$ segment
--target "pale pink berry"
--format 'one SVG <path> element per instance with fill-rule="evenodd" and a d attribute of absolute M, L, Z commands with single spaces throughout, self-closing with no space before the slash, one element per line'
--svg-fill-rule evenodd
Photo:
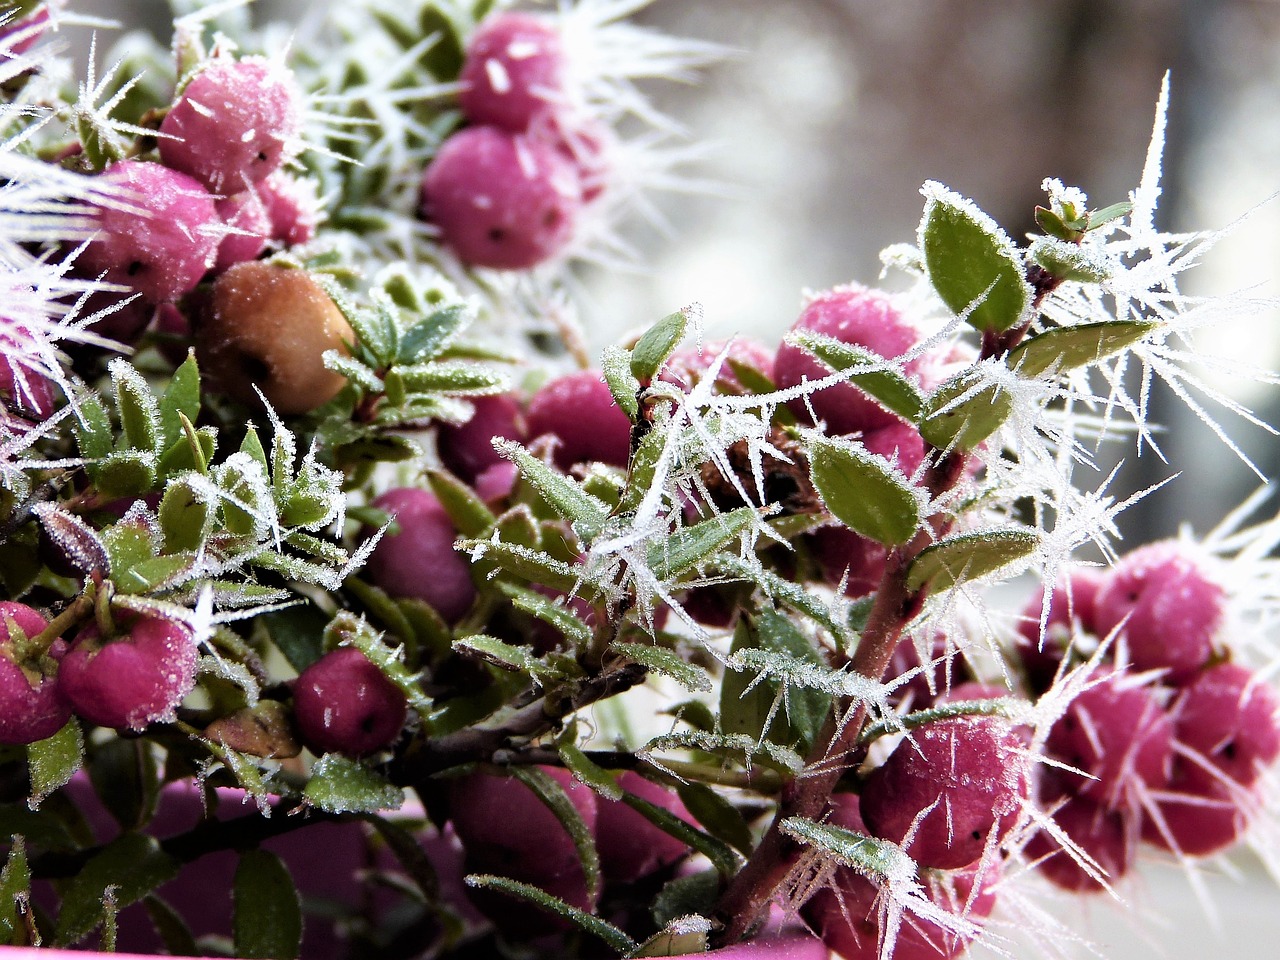
<path fill-rule="evenodd" d="M 444 465 L 458 477 L 468 483 L 473 483 L 480 473 L 503 461 L 494 448 L 492 440 L 498 438 L 522 442 L 526 437 L 523 413 L 513 397 L 506 395 L 498 395 L 478 398 L 473 401 L 474 413 L 468 421 L 459 425 L 443 423 L 438 427 L 437 448 Z"/>
<path fill-rule="evenodd" d="M 890 696 L 891 704 L 912 710 L 928 708 L 950 686 L 952 675 L 960 664 L 954 656 L 948 659 L 948 644 L 945 633 L 937 633 L 930 640 L 928 645 L 929 665 L 923 664 L 914 638 L 908 636 L 901 639 L 894 649 L 883 678 L 885 682 L 896 681 L 910 674 L 909 679 L 894 688 Z"/>
<path fill-rule="evenodd" d="M 1249 828 L 1252 813 L 1260 808 L 1262 802 L 1255 789 L 1238 786 L 1218 773 L 1211 773 L 1191 761 L 1179 760 L 1168 791 L 1159 793 L 1156 813 L 1148 815 L 1142 826 L 1143 839 L 1157 846 L 1188 856 L 1206 856 L 1226 849 L 1236 843 Z"/>
<path fill-rule="evenodd" d="M 744 337 L 737 337 L 729 345 L 729 351 L 717 374 L 716 385 L 720 392 L 735 393 L 745 392 L 729 361 L 748 367 L 772 381 L 774 370 L 774 354 L 760 342 Z M 710 341 L 699 350 L 693 347 L 677 350 L 668 360 L 661 375 L 661 379 L 690 389 L 702 379 L 712 361 L 724 351 L 726 345 L 724 341 Z"/>
<path fill-rule="evenodd" d="M 214 270 L 219 273 L 239 262 L 256 259 L 265 249 L 272 227 L 269 212 L 259 196 L 252 189 L 216 201 L 216 210 L 226 228 L 226 232 L 218 247 Z"/>
<path fill-rule="evenodd" d="M 42 615 L 23 603 L 0 601 L 0 744 L 24 744 L 47 738 L 63 727 L 71 717 L 71 708 L 64 697 L 56 677 L 45 674 L 37 665 L 17 663 L 12 657 L 10 642 L 18 630 L 28 639 L 43 631 L 48 624 Z M 62 641 L 54 641 L 58 648 L 50 654 L 60 654 L 66 649 Z"/>
<path fill-rule="evenodd" d="M 1221 663 L 1202 672 L 1183 689 L 1174 706 L 1175 728 L 1178 741 L 1239 784 L 1250 785 L 1280 756 L 1280 729 L 1277 716 L 1280 707 L 1273 689 L 1246 667 L 1233 663 Z"/>
<path fill-rule="evenodd" d="M 98 232 L 76 261 L 79 268 L 96 274 L 105 272 L 105 279 L 137 291 L 151 304 L 174 300 L 195 288 L 214 261 L 221 233 L 213 196 L 199 183 L 180 172 L 152 162 L 121 161 L 112 165 L 101 175 L 120 191 L 133 209 L 98 208 L 94 216 Z"/>
<path fill-rule="evenodd" d="M 214 59 L 190 80 L 161 124 L 159 147 L 162 161 L 170 167 L 188 174 L 212 190 L 224 194 L 235 194 L 266 178 L 296 152 L 302 117 L 302 96 L 290 73 L 263 58 Z"/>
<path fill-rule="evenodd" d="M 515 464 L 508 461 L 500 461 L 482 470 L 473 480 L 473 487 L 478 497 L 486 503 L 491 504 L 506 500 L 515 489 L 519 475 L 518 469 Z"/>
<path fill-rule="evenodd" d="M 576 907 L 589 911 L 595 908 L 574 842 L 554 813 L 532 791 L 516 778 L 474 773 L 451 782 L 449 797 L 450 819 L 466 853 L 465 872 L 495 874 L 534 885 Z M 468 894 L 476 904 L 507 936 L 532 936 L 564 930 L 569 924 L 514 898 L 492 891 L 469 889 Z M 593 835 L 598 821 L 598 803 L 595 794 L 559 768 L 540 768 L 561 786 Z"/>
<path fill-rule="evenodd" d="M 523 132 L 537 118 L 552 112 L 563 100 L 565 57 L 562 38 L 554 24 L 541 17 L 527 13 L 507 12 L 488 18 L 470 39 L 459 78 L 462 88 L 459 99 L 464 114 L 473 124 L 495 126 L 514 132 Z"/>
<path fill-rule="evenodd" d="M 455 623 L 470 609 L 476 594 L 467 559 L 454 548 L 458 532 L 438 499 L 427 491 L 415 488 L 397 488 L 386 492 L 373 501 L 372 506 L 392 514 L 399 528 L 399 532 L 384 534 L 365 567 L 369 580 L 394 597 L 419 599 L 429 604 L 449 623 Z"/>
<path fill-rule="evenodd" d="M 615 402 L 599 370 L 583 370 L 563 376 L 544 385 L 533 397 L 525 414 L 529 436 L 533 438 L 548 436 L 555 438 L 554 458 L 556 465 L 565 470 L 576 463 L 601 462 L 616 466 L 625 466 L 629 459 L 631 424 L 629 417 Z"/>
<path fill-rule="evenodd" d="M 874 835 L 903 844 L 906 852 L 922 865 L 947 869 L 961 868 L 979 860 L 993 830 L 997 839 L 1013 825 L 1029 792 L 1030 774 L 1024 747 L 1008 723 L 995 717 L 967 716 L 943 719 L 919 728 L 901 742 L 888 759 L 867 778 L 861 798 L 861 814 Z"/>
<path fill-rule="evenodd" d="M 598 800 L 597 844 L 602 870 L 607 880 L 624 883 L 630 883 L 676 862 L 689 853 L 687 846 L 655 825 L 623 801 Z M 652 782 L 632 771 L 625 771 L 617 780 L 621 788 L 687 821 L 692 819 L 675 791 Z"/>
<path fill-rule="evenodd" d="M 51 416 L 55 405 L 54 387 L 47 377 L 17 360 L 14 355 L 17 345 L 5 328 L 11 326 L 10 321 L 0 318 L 0 402 L 5 410 L 28 419 L 41 420 Z"/>
<path fill-rule="evenodd" d="M 854 284 L 835 288 L 817 295 L 806 305 L 791 330 L 807 330 L 867 349 L 885 358 L 897 358 L 916 346 L 920 334 L 903 315 L 891 296 L 881 291 Z M 844 434 L 890 426 L 897 422 L 897 418 L 868 395 L 849 383 L 839 383 L 810 395 L 809 402 L 817 418 L 825 423 L 829 434 Z M 805 350 L 784 342 L 777 352 L 775 371 L 778 385 L 784 388 L 799 385 L 803 380 L 816 381 L 831 375 L 832 371 Z M 798 416 L 807 419 L 808 411 L 802 399 L 788 404 Z M 908 371 L 915 370 L 918 361 L 907 364 Z"/>
<path fill-rule="evenodd" d="M 450 136 L 428 166 L 423 177 L 422 215 L 439 228 L 443 241 L 461 261 L 470 265 L 498 269 L 528 269 L 561 254 L 572 240 L 581 201 L 580 186 L 572 166 L 551 145 L 532 138 L 491 127 L 471 127 Z"/>
<path fill-rule="evenodd" d="M 271 225 L 270 237 L 288 247 L 303 245 L 314 237 L 320 215 L 320 205 L 314 181 L 290 177 L 282 171 L 277 171 L 256 185 L 257 195 L 267 209 Z"/>
<path fill-rule="evenodd" d="M 104 641 L 96 624 L 88 626 L 77 635 L 60 664 L 59 684 L 75 712 L 89 722 L 107 727 L 140 731 L 150 723 L 172 720 L 178 705 L 194 686 L 197 651 L 187 628 L 180 623 L 155 616 L 132 615 L 124 620 L 125 634 Z"/>
<path fill-rule="evenodd" d="M 1168 783 L 1173 753 L 1173 722 L 1151 688 L 1124 682 L 1124 673 L 1114 673 L 1079 694 L 1049 732 L 1046 748 L 1054 758 L 1094 778 L 1080 778 L 1073 791 L 1113 809 L 1139 809 L 1144 790 L 1159 789 Z"/>
<path fill-rule="evenodd" d="M 571 163 L 577 174 L 584 204 L 592 204 L 608 189 L 613 173 L 613 159 L 617 146 L 616 137 L 609 126 L 586 119 L 576 117 L 571 120 L 550 114 L 542 125 L 534 124 L 534 132 L 556 143 L 558 149 Z M 547 128 L 544 134 L 542 126 Z"/>
<path fill-rule="evenodd" d="M 407 714 L 407 701 L 404 693 L 359 650 L 353 647 L 342 647 L 327 654 L 301 672 L 293 688 L 295 720 L 303 742 L 315 753 L 336 752 L 359 756 L 390 746 L 402 730 Z"/>
<path fill-rule="evenodd" d="M 1136 854 L 1136 837 L 1129 818 L 1119 812 L 1109 810 L 1084 797 L 1074 797 L 1054 812 L 1052 820 L 1081 851 L 1096 863 L 1098 872 L 1110 883 L 1125 875 L 1134 863 Z M 1103 892 L 1106 888 L 1046 830 L 1040 830 L 1024 846 L 1024 854 L 1036 862 L 1036 871 L 1056 886 L 1077 893 Z"/>
<path fill-rule="evenodd" d="M 1187 679 L 1211 657 L 1215 638 L 1222 623 L 1226 596 L 1225 589 L 1210 576 L 1203 562 L 1187 547 L 1173 540 L 1143 546 L 1120 559 L 1096 597 L 1097 630 L 1104 635 L 1121 626 L 1133 667 L 1140 670 L 1167 669 L 1169 679 L 1176 683 Z"/>

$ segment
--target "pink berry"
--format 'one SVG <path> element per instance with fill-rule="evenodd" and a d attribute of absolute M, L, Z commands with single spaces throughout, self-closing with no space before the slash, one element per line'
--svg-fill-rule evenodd
<path fill-rule="evenodd" d="M 227 194 L 237 193 L 267 177 L 296 152 L 302 117 L 301 94 L 290 73 L 261 57 L 239 60 L 215 59 L 190 80 L 161 124 L 160 155 L 165 165 L 194 177 L 211 190 Z"/>
<path fill-rule="evenodd" d="M 1174 709 L 1176 735 L 1181 744 L 1197 753 L 1237 783 L 1250 786 L 1280 755 L 1280 729 L 1277 717 L 1280 705 L 1272 688 L 1246 668 L 1235 663 L 1221 663 L 1202 672 L 1182 690 Z"/>
<path fill-rule="evenodd" d="M 625 467 L 629 459 L 631 420 L 615 402 L 599 371 L 583 370 L 546 383 L 533 397 L 526 413 L 529 436 L 535 438 L 548 435 L 555 438 L 554 461 L 564 471 L 576 463 L 599 462 Z"/>
<path fill-rule="evenodd" d="M 47 738 L 63 727 L 71 717 L 71 708 L 64 697 L 56 677 L 46 675 L 35 665 L 21 665 L 13 659 L 10 642 L 16 629 L 29 639 L 43 631 L 48 624 L 38 612 L 23 603 L 0 602 L 0 744 L 24 744 Z M 60 654 L 64 647 L 50 652 Z M 62 645 L 63 641 L 55 641 L 55 645 Z"/>
<path fill-rule="evenodd" d="M 1170 681 L 1177 683 L 1188 678 L 1211 657 L 1216 634 L 1223 621 L 1225 589 L 1210 577 L 1202 561 L 1191 553 L 1187 547 L 1172 540 L 1142 546 L 1121 559 L 1096 597 L 1097 631 L 1104 636 L 1121 625 L 1133 666 L 1138 670 L 1167 669 Z"/>
<path fill-rule="evenodd" d="M 574 843 L 562 824 L 531 790 L 515 778 L 474 773 L 452 782 L 449 799 L 451 822 L 466 852 L 466 872 L 499 875 L 534 885 L 582 910 L 595 909 Z M 566 930 L 568 923 L 515 899 L 495 892 L 470 889 L 471 900 L 506 934 L 528 936 Z M 562 769 L 541 768 L 565 790 L 589 830 L 595 833 L 598 817 L 597 796 Z"/>
<path fill-rule="evenodd" d="M 444 465 L 458 477 L 468 483 L 473 483 L 478 475 L 493 465 L 504 462 L 493 447 L 492 440 L 499 437 L 510 440 L 521 441 L 525 440 L 524 418 L 519 406 L 510 395 L 478 397 L 473 401 L 474 412 L 470 420 L 460 425 L 440 424 L 437 435 L 437 448 Z"/>
<path fill-rule="evenodd" d="M 599 800 L 598 805 L 597 842 L 602 871 L 607 880 L 624 883 L 630 883 L 676 862 L 689 853 L 689 848 L 622 801 Z M 673 790 L 653 783 L 631 770 L 619 776 L 618 783 L 621 788 L 687 821 L 691 819 L 683 804 Z"/>
<path fill-rule="evenodd" d="M 8 47 L 1 56 L 6 59 L 26 53 L 44 34 L 48 28 L 50 17 L 48 7 L 41 7 L 27 16 L 5 20 L 0 26 L 0 46 L 8 40 Z"/>
<path fill-rule="evenodd" d="M 929 643 L 929 665 L 924 667 L 914 638 L 908 636 L 901 639 L 895 647 L 883 678 L 887 682 L 897 680 L 910 672 L 911 678 L 895 688 L 889 700 L 894 706 L 912 710 L 919 710 L 932 706 L 939 697 L 950 685 L 953 673 L 959 664 L 954 656 L 948 661 L 948 644 L 945 634 L 939 633 L 932 637 Z"/>
<path fill-rule="evenodd" d="M 980 858 L 994 827 L 998 836 L 1012 827 L 1029 792 L 1030 772 L 1023 745 L 1007 722 L 993 717 L 966 716 L 940 720 L 917 729 L 895 749 L 886 762 L 868 776 L 861 798 L 861 814 L 874 835 L 904 844 L 905 851 L 922 865 L 947 869 L 969 866 Z"/>
<path fill-rule="evenodd" d="M 869 595 L 879 587 L 884 575 L 889 551 L 884 545 L 842 526 L 833 525 L 815 530 L 809 540 L 812 552 L 827 583 L 835 585 L 844 577 L 846 581 L 844 592 L 849 598 Z"/>
<path fill-rule="evenodd" d="M 1168 781 L 1173 752 L 1173 723 L 1151 688 L 1124 683 L 1124 673 L 1115 673 L 1079 694 L 1050 730 L 1045 747 L 1052 756 L 1094 778 L 1080 781 L 1073 791 L 1113 809 L 1138 810 L 1144 789 L 1161 789 Z"/>
<path fill-rule="evenodd" d="M 289 247 L 305 244 L 314 237 L 320 214 L 320 206 L 314 181 L 294 179 L 281 171 L 277 171 L 256 185 L 256 192 L 268 212 L 271 225 L 270 238 Z"/>
<path fill-rule="evenodd" d="M 402 729 L 408 713 L 405 694 L 359 650 L 353 647 L 343 647 L 329 653 L 302 671 L 294 686 L 294 715 L 302 740 L 313 753 L 338 752 L 359 756 L 390 746 Z"/>
<path fill-rule="evenodd" d="M 514 132 L 526 131 L 533 120 L 551 112 L 563 102 L 565 55 L 561 35 L 553 24 L 539 16 L 523 13 L 503 13 L 487 19 L 470 39 L 459 78 L 463 88 L 459 98 L 463 112 L 472 124 L 493 126 Z"/>
<path fill-rule="evenodd" d="M 1043 640 L 1040 627 L 1044 588 L 1040 588 L 1023 609 L 1015 643 L 1015 650 L 1026 674 L 1030 688 L 1037 693 L 1047 690 L 1057 674 L 1059 666 L 1077 629 L 1096 634 L 1096 600 L 1098 592 L 1106 581 L 1106 574 L 1093 568 L 1079 567 L 1060 577 L 1052 592 Z"/>
<path fill-rule="evenodd" d="M 1249 828 L 1252 813 L 1261 808 L 1261 800 L 1254 789 L 1238 787 L 1220 774 L 1214 774 L 1189 761 L 1180 761 L 1176 766 L 1170 791 L 1158 794 L 1157 812 L 1143 820 L 1142 838 L 1156 846 L 1188 856 L 1205 856 L 1222 851 L 1235 844 Z"/>
<path fill-rule="evenodd" d="M 487 504 L 495 504 L 506 500 L 514 491 L 519 475 L 516 465 L 508 461 L 501 461 L 482 470 L 475 478 L 472 485 L 477 495 Z"/>
<path fill-rule="evenodd" d="M 5 331 L 12 323 L 0 317 L 0 401 L 5 411 L 15 413 L 25 418 L 39 420 L 49 417 L 53 412 L 55 404 L 54 388 L 48 378 L 24 364 L 17 362 L 14 355 L 18 348 L 12 336 Z"/>
<path fill-rule="evenodd" d="M 155 616 L 126 615 L 124 635 L 104 641 L 96 625 L 88 626 L 77 635 L 60 664 L 59 682 L 74 711 L 85 720 L 102 726 L 140 731 L 150 723 L 171 720 L 178 705 L 194 686 L 197 650 L 185 625 Z"/>
<path fill-rule="evenodd" d="M 835 288 L 815 296 L 805 307 L 792 329 L 813 331 L 846 343 L 863 347 L 885 358 L 896 358 L 910 350 L 919 340 L 919 333 L 904 317 L 889 294 L 855 284 Z M 890 426 L 898 422 L 896 417 L 868 395 L 849 383 L 840 383 L 811 395 L 809 401 L 816 416 L 825 423 L 829 434 L 844 434 Z M 799 385 L 803 380 L 816 381 L 832 374 L 828 368 L 800 347 L 784 343 L 778 350 L 775 367 L 778 385 L 785 388 Z M 797 400 L 789 404 L 797 416 L 808 417 L 805 401 Z M 909 371 L 919 364 L 908 364 Z"/>
<path fill-rule="evenodd" d="M 571 166 L 550 144 L 492 127 L 469 127 L 448 138 L 424 173 L 422 214 L 439 228 L 443 241 L 461 261 L 470 265 L 498 269 L 527 269 L 561 254 L 572 239 L 581 200 L 579 183 Z"/>
<path fill-rule="evenodd" d="M 476 596 L 467 559 L 453 547 L 458 533 L 439 500 L 427 491 L 415 488 L 398 488 L 386 492 L 373 501 L 372 506 L 393 515 L 399 527 L 398 533 L 384 535 L 367 563 L 366 570 L 371 581 L 394 597 L 419 599 L 429 604 L 449 623 L 454 624 L 469 610 Z"/>
<path fill-rule="evenodd" d="M 213 263 L 221 237 L 214 199 L 201 184 L 184 174 L 155 163 L 123 160 L 110 166 L 102 176 L 126 192 L 127 201 L 139 210 L 99 208 L 95 215 L 98 235 L 81 253 L 77 266 L 95 274 L 105 272 L 105 279 L 137 291 L 152 304 L 174 300 L 193 289 Z"/>
<path fill-rule="evenodd" d="M 720 392 L 740 393 L 744 391 L 729 361 L 751 368 L 769 380 L 773 379 L 774 355 L 766 346 L 750 338 L 738 337 L 729 346 L 729 352 L 717 375 L 716 384 Z M 726 344 L 722 341 L 712 341 L 704 344 L 701 350 L 691 347 L 677 351 L 668 359 L 660 378 L 689 389 L 701 380 L 711 362 L 724 351 Z"/>
<path fill-rule="evenodd" d="M 236 263 L 256 259 L 265 249 L 272 227 L 269 213 L 262 201 L 253 190 L 247 190 L 216 202 L 216 210 L 228 231 L 220 242 L 214 267 L 215 272 L 223 272 Z"/>
<path fill-rule="evenodd" d="M 1053 821 L 1083 853 L 1093 859 L 1108 882 L 1113 882 L 1127 873 L 1134 863 L 1136 851 L 1136 840 L 1128 818 L 1119 812 L 1111 811 L 1083 797 L 1075 797 L 1053 813 Z M 1025 855 L 1036 861 L 1036 870 L 1057 887 L 1079 893 L 1103 892 L 1106 888 L 1044 829 L 1032 836 L 1024 848 Z"/>

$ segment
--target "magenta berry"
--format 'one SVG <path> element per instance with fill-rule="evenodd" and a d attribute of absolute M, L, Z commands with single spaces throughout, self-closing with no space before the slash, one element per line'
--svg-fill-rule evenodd
<path fill-rule="evenodd" d="M 1015 649 L 1026 675 L 1030 690 L 1039 693 L 1047 690 L 1054 680 L 1067 649 L 1077 629 L 1096 634 L 1096 597 L 1107 580 L 1105 572 L 1086 567 L 1079 567 L 1060 577 L 1052 592 L 1043 639 L 1041 639 L 1040 620 L 1044 595 L 1043 587 L 1035 593 L 1022 612 Z"/>
<path fill-rule="evenodd" d="M 97 625 L 88 626 L 77 635 L 60 664 L 59 682 L 75 713 L 91 723 L 118 729 L 143 730 L 149 723 L 171 720 L 179 703 L 194 686 L 197 649 L 185 625 L 155 616 L 132 616 L 122 622 L 126 633 L 104 641 Z"/>
<path fill-rule="evenodd" d="M 597 844 L 603 873 L 607 880 L 626 883 L 635 881 L 679 860 L 689 852 L 689 848 L 622 801 L 598 800 Z M 626 771 L 619 777 L 618 784 L 621 788 L 685 820 L 691 819 L 675 791 L 654 783 L 632 771 Z"/>
<path fill-rule="evenodd" d="M 734 339 L 729 346 L 729 351 L 717 374 L 716 385 L 722 392 L 737 393 L 745 392 L 729 361 L 748 367 L 770 380 L 773 378 L 774 354 L 762 344 L 749 338 L 740 337 Z M 713 341 L 705 344 L 700 351 L 692 347 L 676 351 L 666 363 L 661 379 L 689 388 L 701 380 L 711 362 L 724 351 L 726 344 L 722 341 Z"/>
<path fill-rule="evenodd" d="M 0 317 L 0 402 L 6 411 L 14 413 L 29 419 L 44 419 L 53 413 L 55 402 L 54 388 L 47 377 L 25 365 L 15 362 L 12 356 L 16 346 L 12 337 L 5 329 L 13 325 Z"/>
<path fill-rule="evenodd" d="M 1250 670 L 1238 664 L 1222 663 L 1203 671 L 1183 689 L 1175 705 L 1175 728 L 1178 741 L 1214 766 L 1236 783 L 1250 786 L 1280 755 L 1280 729 L 1277 717 L 1280 706 L 1274 691 Z"/>
<path fill-rule="evenodd" d="M 1136 839 L 1128 817 L 1118 812 L 1109 810 L 1083 797 L 1075 797 L 1054 812 L 1053 821 L 1083 853 L 1093 860 L 1109 884 L 1126 874 L 1134 863 L 1136 852 Z M 1103 892 L 1106 888 L 1067 850 L 1045 829 L 1032 836 L 1024 848 L 1025 855 L 1036 862 L 1036 871 L 1059 888 L 1079 893 Z"/>
<path fill-rule="evenodd" d="M 1145 545 L 1122 558 L 1096 597 L 1097 632 L 1104 635 L 1121 626 L 1133 667 L 1140 670 L 1166 669 L 1170 680 L 1176 683 L 1188 678 L 1211 657 L 1216 634 L 1222 624 L 1226 596 L 1224 588 L 1210 577 L 1202 560 L 1192 554 L 1187 547 L 1172 540 Z"/>
<path fill-rule="evenodd" d="M 473 486 L 478 497 L 490 505 L 504 500 L 512 494 L 518 479 L 518 469 L 515 464 L 508 461 L 501 461 L 482 470 L 474 479 Z"/>
<path fill-rule="evenodd" d="M 0 56 L 6 59 L 23 54 L 29 51 L 48 29 L 50 18 L 48 6 L 44 6 L 23 17 L 6 19 L 0 26 L 0 47 L 5 47 Z"/>
<path fill-rule="evenodd" d="M 191 79 L 161 124 L 160 154 L 165 165 L 194 177 L 212 191 L 234 195 L 265 178 L 296 152 L 302 116 L 301 94 L 290 74 L 262 58 L 248 58 L 238 61 L 216 58 Z"/>
<path fill-rule="evenodd" d="M 441 459 L 447 468 L 462 480 L 472 484 L 478 475 L 494 465 L 503 462 L 493 446 L 492 440 L 499 437 L 520 442 L 525 439 L 524 418 L 519 406 L 510 395 L 478 397 L 473 401 L 474 411 L 470 420 L 460 425 L 440 424 L 437 435 L 437 446 Z"/>
<path fill-rule="evenodd" d="M 365 567 L 370 581 L 394 597 L 415 598 L 429 603 L 448 623 L 456 623 L 469 609 L 475 597 L 475 588 L 471 579 L 469 562 L 453 547 L 458 533 L 438 499 L 429 492 L 415 488 L 398 488 L 386 492 L 373 501 L 373 506 L 394 516 L 400 532 L 384 534 Z"/>
<path fill-rule="evenodd" d="M 45 673 L 39 664 L 15 662 L 10 642 L 17 631 L 29 639 L 45 629 L 47 622 L 38 612 L 24 603 L 0 602 L 0 744 L 26 744 L 49 737 L 63 727 L 71 717 L 71 708 L 64 697 L 56 677 Z"/>
<path fill-rule="evenodd" d="M 487 19 L 470 39 L 459 78 L 463 88 L 459 98 L 463 112 L 473 124 L 494 126 L 513 132 L 523 132 L 536 119 L 553 112 L 563 101 L 565 54 L 560 33 L 552 23 L 538 16 L 524 13 L 503 13 Z"/>
<path fill-rule="evenodd" d="M 966 716 L 941 720 L 914 730 L 867 779 L 861 798 L 861 814 L 874 835 L 904 844 L 904 849 L 921 865 L 949 869 L 967 866 L 980 859 L 993 827 L 998 836 L 1014 824 L 1029 790 L 1029 764 L 1023 746 L 1006 721 L 991 717 Z"/>
<path fill-rule="evenodd" d="M 1161 789 L 1168 781 L 1173 753 L 1173 723 L 1152 688 L 1125 682 L 1125 674 L 1114 673 L 1080 693 L 1050 731 L 1045 745 L 1052 756 L 1095 779 L 1080 780 L 1074 791 L 1113 809 L 1138 809 L 1144 789 Z"/>
<path fill-rule="evenodd" d="M 222 233 L 213 198 L 201 184 L 182 173 L 153 163 L 120 160 L 101 175 L 124 193 L 126 201 L 138 209 L 99 208 L 95 215 L 98 234 L 78 258 L 79 269 L 104 274 L 107 280 L 135 290 L 153 304 L 173 300 L 192 290 L 213 264 Z"/>
<path fill-rule="evenodd" d="M 407 715 L 407 701 L 403 692 L 359 650 L 353 647 L 343 647 L 328 653 L 303 671 L 294 685 L 294 716 L 303 741 L 313 753 L 337 752 L 359 756 L 389 746 L 401 732 Z"/>
<path fill-rule="evenodd" d="M 224 271 L 236 263 L 257 258 L 265 249 L 272 227 L 269 212 L 259 196 L 253 190 L 248 190 L 215 202 L 216 209 L 226 228 L 226 232 L 218 247 L 214 270 L 218 272 Z"/>
<path fill-rule="evenodd" d="M 255 186 L 255 191 L 267 210 L 271 226 L 270 237 L 287 247 L 296 246 L 309 242 L 314 236 L 320 214 L 315 182 L 293 178 L 278 170 Z"/>
<path fill-rule="evenodd" d="M 872 453 L 878 455 L 895 464 L 898 470 L 910 479 L 917 474 L 925 458 L 925 448 L 924 441 L 915 426 L 899 421 L 889 425 L 865 432 L 860 439 L 863 446 Z"/>
<path fill-rule="evenodd" d="M 805 307 L 791 330 L 807 330 L 867 349 L 886 358 L 897 358 L 916 345 L 919 335 L 887 293 L 858 285 L 849 285 L 835 288 L 815 296 Z M 849 383 L 840 383 L 811 395 L 809 401 L 817 417 L 826 423 L 829 434 L 843 434 L 892 426 L 898 419 L 868 395 Z M 800 347 L 784 343 L 778 350 L 775 366 L 777 382 L 780 387 L 796 386 L 804 380 L 815 381 L 829 376 L 831 371 Z M 789 404 L 798 416 L 808 417 L 805 403 L 800 399 Z"/>
<path fill-rule="evenodd" d="M 1261 800 L 1253 789 L 1240 787 L 1219 773 L 1208 771 L 1189 761 L 1180 760 L 1176 767 L 1169 791 L 1159 794 L 1157 809 L 1143 820 L 1142 838 L 1156 846 L 1188 856 L 1205 856 L 1222 851 L 1236 843 L 1248 829 L 1252 813 L 1261 808 Z"/>
<path fill-rule="evenodd" d="M 584 370 L 561 377 L 546 384 L 533 396 L 526 413 L 529 436 L 535 438 L 549 435 L 557 441 L 554 451 L 555 464 L 565 470 L 574 464 L 595 461 L 625 467 L 629 457 L 631 420 L 615 402 L 599 371 Z"/>
<path fill-rule="evenodd" d="M 832 585 L 839 583 L 842 577 L 846 580 L 844 592 L 849 597 L 865 596 L 878 588 L 883 578 L 889 551 L 884 545 L 842 526 L 833 525 L 815 530 L 810 539 L 811 548 L 825 580 Z"/>
<path fill-rule="evenodd" d="M 489 127 L 471 127 L 450 136 L 424 173 L 422 214 L 439 228 L 443 241 L 464 264 L 497 269 L 528 269 L 561 254 L 573 238 L 575 223 L 581 203 L 580 188 L 572 166 L 551 145 L 529 137 Z"/>

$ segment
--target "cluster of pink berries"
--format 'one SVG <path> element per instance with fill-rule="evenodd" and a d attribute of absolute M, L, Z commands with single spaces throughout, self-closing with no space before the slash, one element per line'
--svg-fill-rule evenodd
<path fill-rule="evenodd" d="M 1029 687 L 1043 690 L 1056 674 L 1072 640 L 1112 638 L 1115 665 L 1094 667 L 1087 684 L 1047 734 L 1046 755 L 1085 776 L 1054 767 L 1046 769 L 1040 784 L 1040 803 L 1076 849 L 1072 857 L 1047 830 L 1037 834 L 1026 847 L 1048 879 L 1067 889 L 1084 892 L 1104 889 L 1099 878 L 1118 879 L 1132 867 L 1140 840 L 1182 856 L 1204 856 L 1223 850 L 1241 838 L 1261 804 L 1257 781 L 1280 754 L 1280 706 L 1271 687 L 1244 665 L 1230 661 L 1222 639 L 1226 592 L 1187 546 L 1171 541 L 1147 545 L 1127 555 L 1105 575 L 1081 568 L 1063 580 L 1051 598 L 1044 647 L 1038 644 L 1041 599 L 1026 609 L 1021 652 Z"/>
<path fill-rule="evenodd" d="M 422 215 L 439 229 L 444 244 L 467 265 L 507 270 L 530 268 L 560 255 L 573 240 L 582 209 L 602 194 L 609 130 L 584 117 L 567 72 L 568 61 L 562 35 L 553 22 L 536 14 L 505 12 L 487 19 L 470 39 L 461 72 L 459 102 L 468 125 L 448 138 L 425 171 L 422 184 Z"/>
<path fill-rule="evenodd" d="M 153 722 L 171 720 L 179 703 L 194 686 L 197 652 L 189 630 L 183 624 L 153 615 L 118 615 L 115 635 L 105 637 L 96 623 L 83 627 L 69 643 L 59 637 L 46 642 L 41 636 L 50 625 L 36 609 L 21 603 L 0 602 L 0 744 L 26 744 L 54 735 L 74 714 L 91 723 L 120 730 L 140 731 Z"/>

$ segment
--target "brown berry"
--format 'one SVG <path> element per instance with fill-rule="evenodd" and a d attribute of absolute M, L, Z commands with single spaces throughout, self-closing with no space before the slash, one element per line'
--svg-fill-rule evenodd
<path fill-rule="evenodd" d="M 323 354 L 330 349 L 346 354 L 355 337 L 351 327 L 317 281 L 305 271 L 265 262 L 251 261 L 234 265 L 216 280 L 196 331 L 197 355 L 202 369 L 221 392 L 246 404 L 258 405 L 255 385 L 278 412 L 294 415 L 310 412 L 333 398 L 346 383 L 345 377 L 324 367 Z"/>

